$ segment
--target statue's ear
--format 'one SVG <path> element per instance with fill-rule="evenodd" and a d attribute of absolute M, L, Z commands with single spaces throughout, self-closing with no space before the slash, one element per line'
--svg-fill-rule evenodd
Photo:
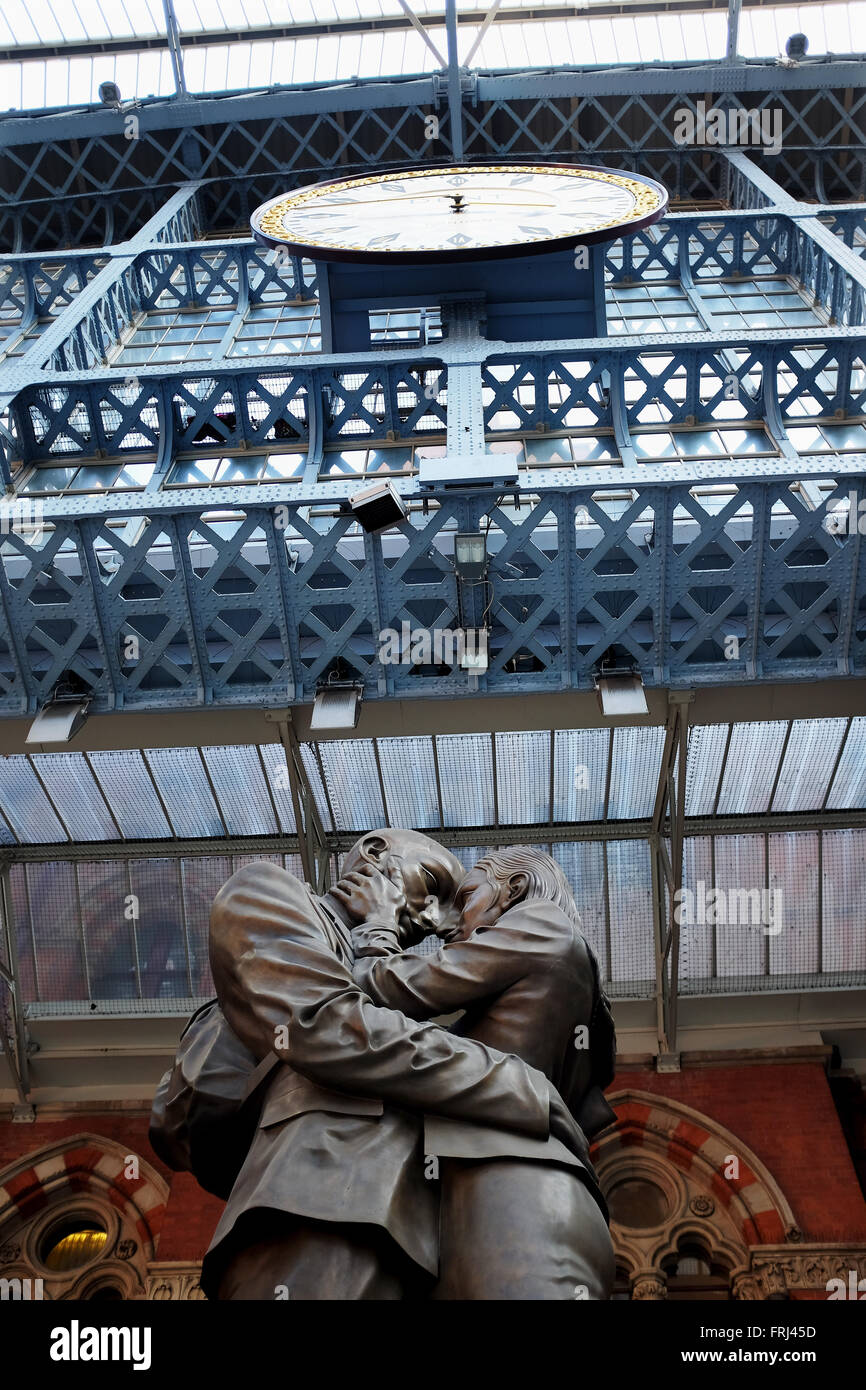
<path fill-rule="evenodd" d="M 388 842 L 379 836 L 371 835 L 364 838 L 361 844 L 361 852 L 365 858 L 378 865 L 384 861 L 389 850 Z"/>
<path fill-rule="evenodd" d="M 509 904 L 513 904 L 521 901 L 525 898 L 529 884 L 529 879 L 526 873 L 518 872 L 510 875 L 507 883 L 506 892 L 506 899 Z"/>

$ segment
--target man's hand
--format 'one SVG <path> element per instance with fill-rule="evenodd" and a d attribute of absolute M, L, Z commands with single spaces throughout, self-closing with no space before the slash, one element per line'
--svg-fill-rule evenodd
<path fill-rule="evenodd" d="M 392 877 L 387 877 L 370 865 L 366 865 L 349 873 L 331 890 L 332 895 L 343 903 L 350 916 L 360 923 L 375 922 L 379 928 L 387 930 L 392 927 L 396 931 L 400 914 L 406 908 L 406 898 L 399 868 L 394 864 L 391 869 Z"/>
<path fill-rule="evenodd" d="M 549 1110 L 550 1136 L 558 1139 L 574 1154 L 584 1162 L 588 1161 L 588 1145 L 582 1130 L 573 1117 L 555 1088 L 550 1085 L 550 1106 Z"/>

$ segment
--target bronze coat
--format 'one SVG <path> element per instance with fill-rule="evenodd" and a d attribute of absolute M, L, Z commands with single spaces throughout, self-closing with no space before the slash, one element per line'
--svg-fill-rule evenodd
<path fill-rule="evenodd" d="M 479 927 L 465 939 L 454 941 L 427 955 L 401 954 L 355 960 L 354 976 L 376 1002 L 401 1011 L 411 1018 L 424 1019 L 466 1009 L 464 1016 L 455 1026 L 458 1031 L 496 1049 L 506 1046 L 548 1077 L 576 1118 L 592 1082 L 590 1053 L 575 1030 L 590 1023 L 596 998 L 595 975 L 582 933 L 560 909 L 550 902 L 530 901 L 509 909 L 494 926 Z M 512 1156 L 583 1167 L 594 1196 L 606 1213 L 586 1148 L 582 1154 L 583 1164 L 555 1140 L 517 1139 L 476 1125 L 428 1117 L 424 1147 L 431 1153 L 477 1159 Z"/>
<path fill-rule="evenodd" d="M 262 1206 L 330 1222 L 368 1223 L 384 1228 L 412 1259 L 434 1274 L 438 1267 L 437 1209 L 433 1185 L 424 1179 L 420 1112 L 501 1126 L 543 1140 L 549 1132 L 549 1087 L 541 1074 L 516 1058 L 428 1023 L 414 1023 L 396 1009 L 376 1007 L 352 979 L 349 929 L 331 920 L 304 883 L 277 866 L 262 860 L 235 873 L 215 898 L 211 918 L 211 964 L 218 997 L 229 1025 L 257 1058 L 264 1058 L 281 1040 L 278 1030 L 287 1027 L 289 1062 L 278 1067 L 268 1088 L 256 1136 L 205 1257 L 204 1284 L 210 1289 L 218 1275 L 218 1250 L 243 1212 Z"/>

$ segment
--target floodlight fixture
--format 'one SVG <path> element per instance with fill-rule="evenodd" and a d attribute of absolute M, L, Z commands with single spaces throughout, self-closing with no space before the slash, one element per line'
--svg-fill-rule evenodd
<path fill-rule="evenodd" d="M 397 523 L 406 517 L 406 507 L 392 483 L 380 480 L 368 487 L 361 489 L 350 498 L 350 505 L 355 517 L 365 532 L 373 533 L 382 530 Z"/>
<path fill-rule="evenodd" d="M 56 684 L 47 701 L 37 715 L 26 736 L 25 743 L 29 745 L 68 744 L 85 722 L 92 697 L 92 691 L 74 671 L 65 673 Z"/>
<path fill-rule="evenodd" d="M 610 651 L 603 656 L 600 664 L 593 677 L 602 714 L 606 718 L 618 718 L 649 714 L 641 673 L 635 666 L 624 664 L 616 665 Z"/>
<path fill-rule="evenodd" d="M 357 683 L 333 681 L 322 685 L 317 689 L 310 724 L 310 731 L 325 731 L 353 729 L 357 726 L 363 694 L 363 686 Z"/>
<path fill-rule="evenodd" d="M 454 554 L 455 569 L 459 579 L 467 581 L 477 581 L 483 579 L 487 570 L 487 547 L 486 536 L 480 532 L 458 532 L 455 537 Z"/>

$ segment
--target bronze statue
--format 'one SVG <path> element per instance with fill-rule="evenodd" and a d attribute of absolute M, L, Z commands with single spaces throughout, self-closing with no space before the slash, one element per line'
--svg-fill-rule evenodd
<path fill-rule="evenodd" d="M 216 1146 L 222 1122 L 229 1168 L 238 1130 L 252 1136 L 203 1267 L 202 1285 L 208 1297 L 226 1299 L 395 1299 L 426 1291 L 438 1271 L 438 1193 L 425 1174 L 421 1117 L 426 1113 L 501 1129 L 556 1146 L 584 1161 L 584 1136 L 557 1092 L 540 1070 L 498 1049 L 373 1004 L 352 977 L 352 923 L 361 924 L 374 944 L 380 931 L 397 950 L 435 927 L 447 935 L 453 926 L 455 893 L 464 873 L 458 861 L 435 842 L 410 830 L 377 830 L 363 837 L 346 857 L 343 879 L 333 892 L 320 899 L 295 877 L 265 860 L 239 870 L 216 896 L 211 917 L 211 962 L 218 1000 L 194 1018 L 183 1037 L 176 1067 L 162 1080 L 150 1129 L 154 1147 L 170 1164 L 197 1170 L 195 1128 L 202 1126 L 207 1148 Z M 372 892 L 378 912 L 367 910 Z M 239 1092 L 236 1077 L 248 1079 Z"/>
<path fill-rule="evenodd" d="M 548 1077 L 590 1135 L 615 1118 L 600 1092 L 613 1079 L 615 1052 L 613 1024 L 594 956 L 581 932 L 578 912 L 565 875 L 550 856 L 532 847 L 518 846 L 483 857 L 460 886 L 455 904 L 461 913 L 461 931 L 433 955 L 403 954 L 398 934 L 382 927 L 386 889 L 366 904 L 380 918 L 375 933 L 356 928 L 354 976 L 374 1001 L 420 1020 L 465 1009 L 457 1031 L 499 1050 L 511 1050 Z M 614 1256 L 606 1221 L 607 1211 L 584 1147 L 579 1158 L 554 1141 L 541 1141 L 458 1120 L 427 1116 L 424 1150 L 441 1158 L 440 1278 L 431 1296 L 443 1300 L 609 1299 L 614 1280 Z"/>

